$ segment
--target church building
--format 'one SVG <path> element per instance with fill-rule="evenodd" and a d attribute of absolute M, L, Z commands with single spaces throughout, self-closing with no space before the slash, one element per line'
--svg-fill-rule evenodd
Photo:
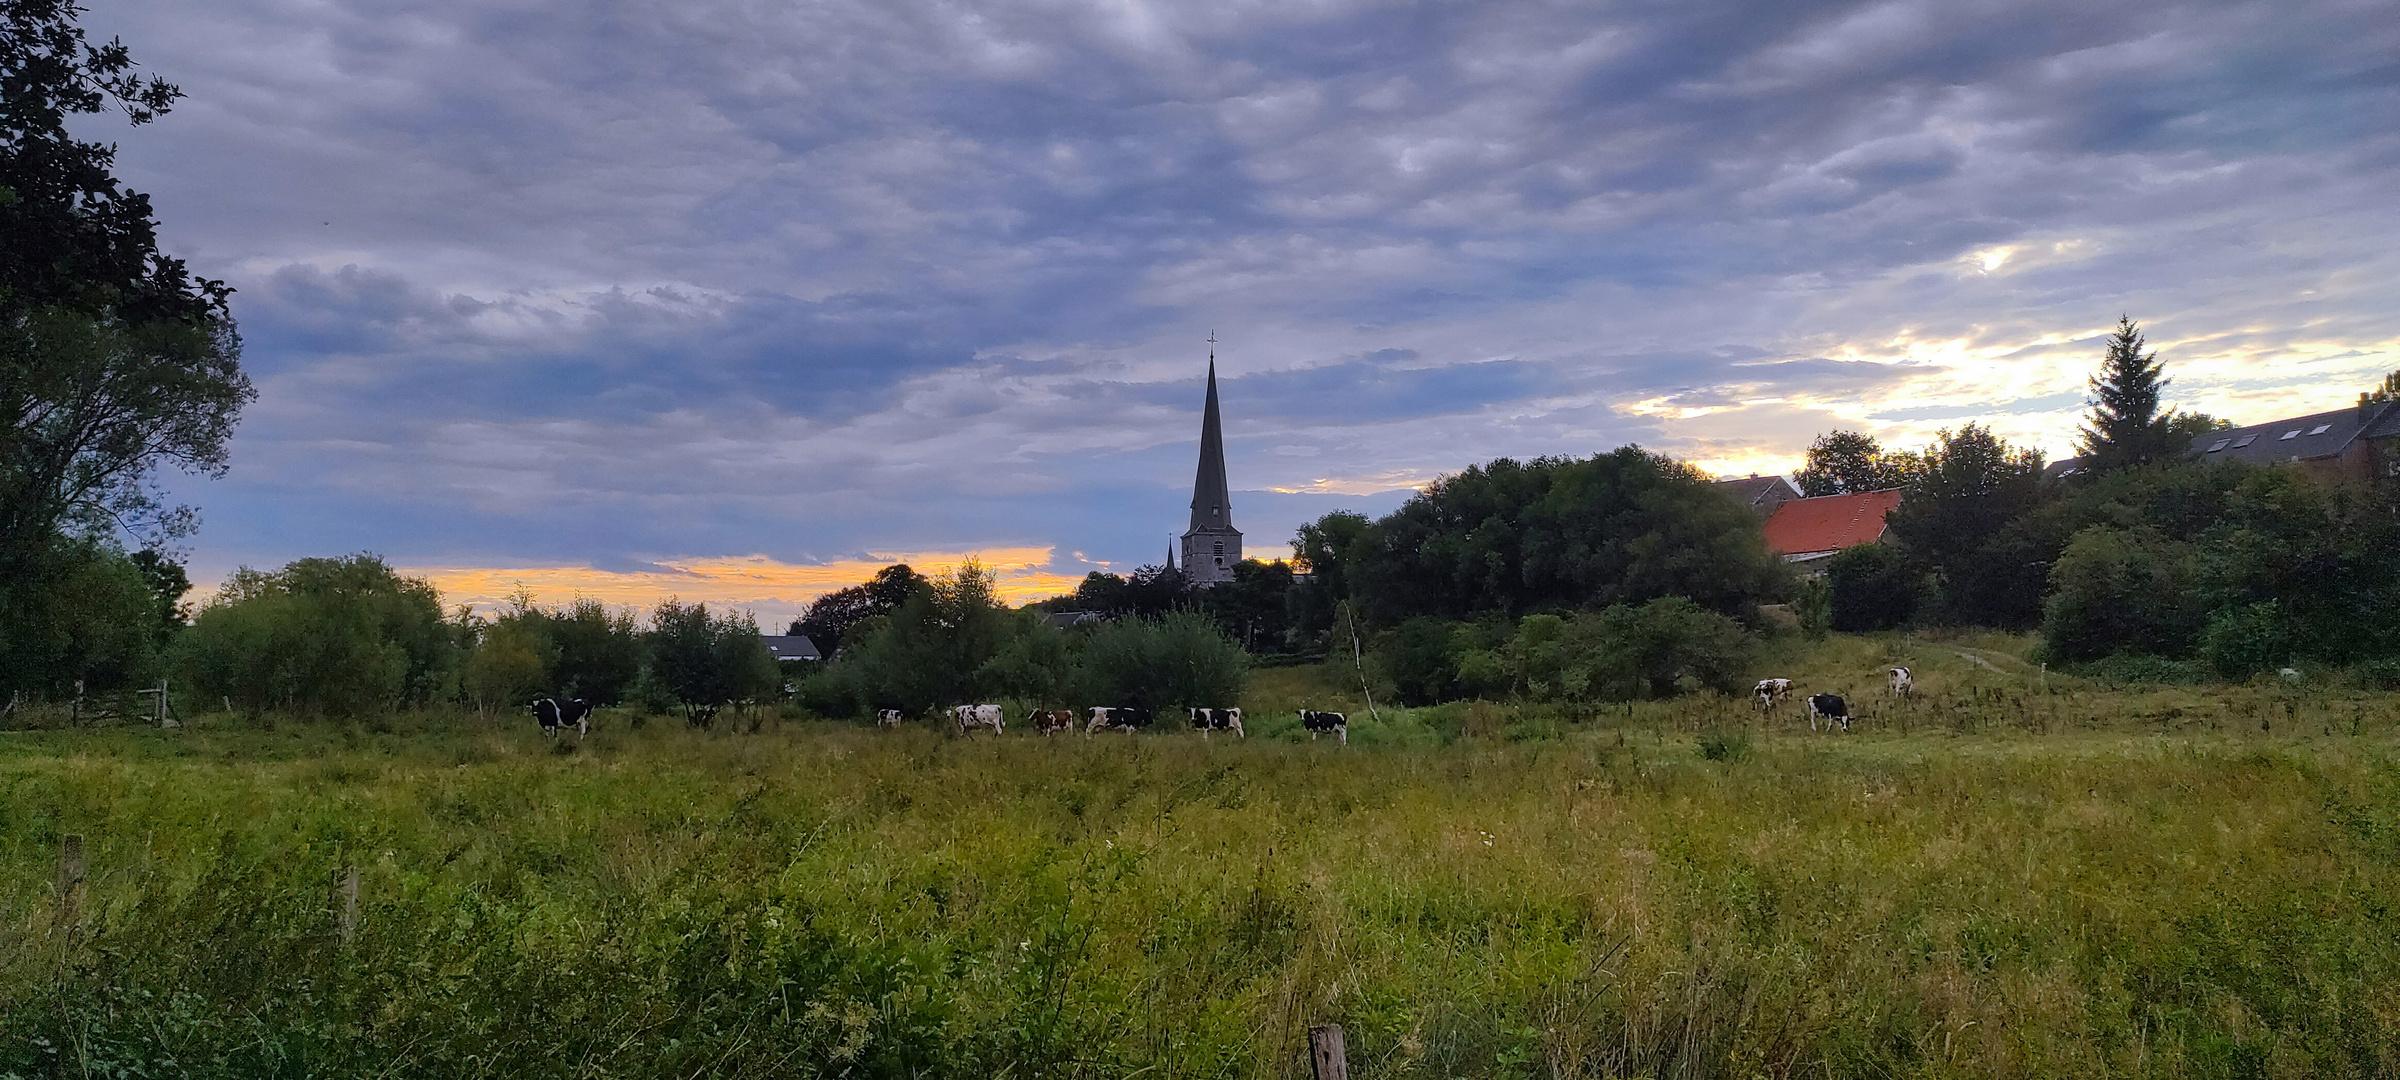
<path fill-rule="evenodd" d="M 1181 537 L 1179 566 L 1187 582 L 1206 587 L 1233 579 L 1233 567 L 1242 560 L 1242 534 L 1233 527 L 1212 346 L 1210 353 L 1199 458 L 1192 502 L 1189 528 Z"/>

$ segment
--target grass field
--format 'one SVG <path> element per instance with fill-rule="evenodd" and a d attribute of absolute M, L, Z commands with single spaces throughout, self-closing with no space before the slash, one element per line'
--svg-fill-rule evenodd
<path fill-rule="evenodd" d="M 1252 739 L 1169 734 L 1042 739 L 770 719 L 757 733 L 700 733 L 611 713 L 583 746 L 547 746 L 528 721 L 421 715 L 343 726 L 205 721 L 184 729 L 0 733 L 0 1076 L 1303 1076 L 1306 1026 L 1343 1023 L 1358 1077 L 2400 1076 L 2400 698 L 2317 685 L 2114 689 L 2026 667 L 2016 638 L 1780 643 L 1762 670 L 1857 698 L 1861 723 L 1838 738 L 1711 697 L 1568 714 L 1460 704 L 1359 720 L 1348 748 L 1300 736 L 1290 707 L 1358 708 L 1355 685 L 1319 668 L 1257 672 L 1246 700 Z M 88 874 L 70 911 L 56 893 L 59 842 L 69 832 L 86 837 Z M 356 935 L 345 942 L 328 884 L 346 866 L 360 873 Z M 1919 698 L 1894 704 L 1872 690 L 1892 661 L 1916 668 Z"/>

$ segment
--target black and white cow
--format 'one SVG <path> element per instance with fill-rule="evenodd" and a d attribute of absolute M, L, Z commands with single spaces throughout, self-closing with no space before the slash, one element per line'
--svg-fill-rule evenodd
<path fill-rule="evenodd" d="M 901 711 L 896 709 L 882 709 L 877 712 L 877 722 L 879 727 L 897 727 L 902 723 L 903 715 Z"/>
<path fill-rule="evenodd" d="M 957 705 L 951 709 L 952 716 L 958 723 L 962 734 L 970 733 L 975 727 L 989 727 L 996 735 L 1003 734 L 1003 717 L 1001 707 L 994 704 Z"/>
<path fill-rule="evenodd" d="M 1312 740 L 1322 734 L 1331 733 L 1339 735 L 1341 742 L 1346 746 L 1347 730 L 1347 722 L 1345 714 L 1339 712 L 1321 711 L 1303 709 L 1298 713 L 1303 726 L 1311 735 Z"/>
<path fill-rule="evenodd" d="M 1035 709 L 1029 713 L 1027 720 L 1040 735 L 1049 736 L 1058 731 L 1071 730 L 1075 725 L 1075 716 L 1071 710 L 1047 710 Z"/>
<path fill-rule="evenodd" d="M 1793 684 L 1789 678 L 1770 678 L 1759 680 L 1753 691 L 1755 707 L 1763 710 L 1772 708 L 1778 704 L 1792 692 Z"/>
<path fill-rule="evenodd" d="M 1902 666 L 1888 669 L 1890 690 L 1893 695 L 1899 697 L 1909 696 L 1913 691 L 1913 676 L 1909 668 Z"/>
<path fill-rule="evenodd" d="M 533 715 L 541 731 L 547 736 L 554 737 L 558 736 L 561 723 L 561 712 L 556 701 L 547 697 L 534 699 L 530 706 Z"/>
<path fill-rule="evenodd" d="M 1187 708 L 1187 714 L 1193 725 L 1203 733 L 1204 739 L 1214 730 L 1230 730 L 1238 737 L 1245 737 L 1240 708 Z"/>
<path fill-rule="evenodd" d="M 1817 694 L 1808 698 L 1807 703 L 1812 732 L 1818 730 L 1818 722 L 1820 718 L 1826 722 L 1824 730 L 1833 731 L 1837 723 L 1841 732 L 1849 730 L 1851 719 L 1846 703 L 1840 696 L 1831 694 Z"/>
<path fill-rule="evenodd" d="M 1086 734 L 1108 730 L 1122 730 L 1130 734 L 1151 724 L 1154 718 L 1149 710 L 1131 706 L 1115 707 L 1094 707 L 1090 709 L 1091 720 L 1086 729 Z"/>
<path fill-rule="evenodd" d="M 579 740 L 586 738 L 588 734 L 593 707 L 583 699 L 576 698 L 557 706 L 560 726 L 574 726 L 578 731 Z"/>

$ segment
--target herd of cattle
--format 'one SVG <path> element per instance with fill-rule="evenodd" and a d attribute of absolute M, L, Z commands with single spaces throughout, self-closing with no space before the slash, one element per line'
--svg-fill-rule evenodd
<path fill-rule="evenodd" d="M 579 697 L 562 704 L 546 696 L 531 703 L 534 716 L 544 734 L 556 738 L 564 727 L 573 727 L 581 738 L 588 735 L 592 707 Z M 1130 733 L 1153 726 L 1157 713 L 1143 707 L 1090 707 L 1085 735 L 1116 729 Z M 1820 693 L 1804 699 L 1812 731 L 1848 731 L 1852 719 L 1847 702 L 1838 694 Z M 1214 731 L 1229 731 L 1238 738 L 1245 735 L 1241 708 L 1186 708 L 1187 721 L 1205 737 Z M 946 712 L 964 734 L 986 727 L 996 735 L 1004 733 L 1003 709 L 997 704 L 954 705 Z M 1298 716 L 1309 736 L 1336 735 L 1347 745 L 1347 721 L 1344 713 L 1301 709 Z M 1760 679 L 1753 691 L 1754 706 L 1762 710 L 1774 709 L 1792 694 L 1795 683 L 1787 678 Z M 1044 737 L 1078 726 L 1074 711 L 1034 709 L 1025 719 Z M 1913 692 L 1913 675 L 1908 667 L 1888 668 L 1890 693 L 1904 698 Z M 878 712 L 878 726 L 896 727 L 905 720 L 901 710 L 885 709 Z"/>
<path fill-rule="evenodd" d="M 1838 694 L 1820 693 L 1808 697 L 1805 702 L 1812 732 L 1820 730 L 1820 720 L 1825 731 L 1848 731 L 1852 719 L 1847 702 Z M 1772 709 L 1792 694 L 1794 684 L 1789 678 L 1769 678 L 1758 681 L 1753 692 L 1754 705 L 1761 710 Z M 1913 674 L 1908 667 L 1888 668 L 1889 691 L 1896 697 L 1908 697 L 1913 691 Z"/>

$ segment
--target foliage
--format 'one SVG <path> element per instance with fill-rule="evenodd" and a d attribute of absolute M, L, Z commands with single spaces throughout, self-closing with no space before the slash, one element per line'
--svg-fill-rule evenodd
<path fill-rule="evenodd" d="M 1822 575 L 1810 575 L 1801 579 L 1795 589 L 1791 607 L 1800 632 L 1810 640 L 1822 640 L 1832 628 L 1831 586 Z"/>
<path fill-rule="evenodd" d="M 1755 516 L 1714 490 L 1705 476 L 1684 463 L 1631 446 L 1587 459 L 1498 460 L 1437 481 L 1361 536 L 1340 556 L 1344 574 L 1370 618 L 1390 623 L 1420 614 L 1455 619 L 1490 612 L 1509 614 L 1644 602 L 1663 596 L 1685 596 L 1708 609 L 1753 618 L 1758 601 L 1789 587 L 1786 571 L 1764 548 Z"/>
<path fill-rule="evenodd" d="M 808 637 L 826 658 L 830 658 L 838 652 L 851 628 L 867 618 L 890 615 L 909 599 L 930 588 L 930 582 L 906 564 L 894 564 L 883 568 L 867 582 L 835 591 L 816 598 L 789 627 L 788 634 Z"/>
<path fill-rule="evenodd" d="M 1248 663 L 1247 654 L 1210 619 L 1195 612 L 1176 612 L 1154 620 L 1122 619 L 1098 626 L 1080 646 L 1079 683 L 1086 702 L 1112 706 L 1134 706 L 1159 710 L 1178 710 L 1185 707 L 1225 707 L 1237 702 Z"/>
<path fill-rule="evenodd" d="M 1109 615 L 1153 618 L 1194 606 L 1197 602 L 1196 592 L 1177 569 L 1161 564 L 1140 566 L 1129 575 L 1124 577 L 1101 571 L 1090 572 L 1074 594 L 1075 609 Z"/>
<path fill-rule="evenodd" d="M 2018 629 L 2034 627 L 2041 618 L 2040 600 L 2048 567 L 2023 532 L 2009 527 L 2044 502 L 2042 455 L 2034 448 L 2015 448 L 1976 423 L 1955 432 L 1944 429 L 1922 456 L 1923 467 L 1909 484 L 1902 502 L 1887 516 L 1887 526 L 1906 553 L 1930 569 L 1935 578 L 1938 617 L 1948 623 Z"/>
<path fill-rule="evenodd" d="M 273 573 L 239 568 L 176 641 L 176 665 L 204 700 L 229 699 L 245 711 L 278 710 L 325 715 L 352 715 L 444 700 L 456 685 L 457 659 L 450 626 L 444 622 L 438 594 L 427 581 L 399 576 L 375 555 L 363 553 L 345 558 L 302 558 Z"/>
<path fill-rule="evenodd" d="M 1210 616 L 1224 633 L 1252 652 L 1282 650 L 1290 644 L 1288 633 L 1290 624 L 1289 603 L 1295 581 L 1291 565 L 1281 560 L 1267 561 L 1246 559 L 1233 565 L 1231 579 L 1194 591 L 1197 609 Z"/>
<path fill-rule="evenodd" d="M 1925 464 L 1918 455 L 1905 451 L 1884 451 L 1874 438 L 1852 431 L 1838 430 L 1818 436 L 1807 452 L 1805 466 L 1792 475 L 1803 496 L 1814 497 L 1891 489 L 1910 485 Z"/>
<path fill-rule="evenodd" d="M 1404 705 L 1425 705 L 1469 696 L 1567 702 L 1621 701 L 1672 697 L 1688 689 L 1736 690 L 1744 683 L 1754 652 L 1754 639 L 1738 622 L 1677 596 L 1565 615 L 1542 613 L 1518 619 L 1512 631 L 1505 622 L 1449 623 L 1423 616 L 1406 621 L 1378 640 L 1375 660 Z"/>
<path fill-rule="evenodd" d="M 2100 368 L 2088 381 L 2093 395 L 2086 425 L 2081 428 L 2080 452 L 2090 458 L 2094 473 L 2173 461 L 2181 457 L 2189 439 L 2172 427 L 2172 416 L 2160 413 L 2161 390 L 2173 380 L 2162 378 L 2163 368 L 2154 351 L 2145 353 L 2145 340 L 2129 317 L 2123 317 L 2110 338 Z"/>
<path fill-rule="evenodd" d="M 59 538 L 39 551 L 24 580 L 0 589 L 0 704 L 21 692 L 56 700 L 71 696 L 78 682 L 90 691 L 114 691 L 152 683 L 159 671 L 162 648 L 170 639 L 181 568 L 145 551 L 129 557 L 104 540 Z"/>
<path fill-rule="evenodd" d="M 1828 592 L 1829 624 L 1835 631 L 1854 632 L 1888 629 L 1904 625 L 1916 616 L 1924 593 L 1922 574 L 1905 554 L 1888 544 L 1873 543 L 1854 545 L 1828 559 L 1824 573 Z"/>
<path fill-rule="evenodd" d="M 855 715 L 887 708 L 918 714 L 940 707 L 970 702 L 982 696 L 984 668 L 1000 657 L 1014 637 L 1034 627 L 1030 614 L 1010 611 L 995 598 L 992 574 L 971 559 L 951 575 L 914 592 L 890 615 L 871 617 L 852 626 L 843 653 L 803 680 L 803 702 L 825 715 Z M 1032 678 L 1030 671 L 1005 665 L 992 673 L 1007 670 L 1010 679 Z"/>
<path fill-rule="evenodd" d="M 718 707 L 739 701 L 769 697 L 777 692 L 781 682 L 777 662 L 762 641 L 754 618 L 748 612 L 712 614 L 704 603 L 686 605 L 671 597 L 654 609 L 647 643 L 658 680 L 685 706 L 687 721 L 705 727 Z"/>
<path fill-rule="evenodd" d="M 631 610 L 612 611 L 594 598 L 579 598 L 565 608 L 543 612 L 546 636 L 557 652 L 549 674 L 556 695 L 563 698 L 580 698 L 596 705 L 609 705 L 622 701 L 645 661 L 640 630 Z"/>
<path fill-rule="evenodd" d="M 2290 658 L 2349 665 L 2396 654 L 2400 631 L 2400 493 L 2386 487 L 2333 482 L 2291 469 L 2221 463 L 2208 466 L 2127 470 L 2101 478 L 2034 516 L 2028 527 L 2062 540 L 2045 607 L 2044 639 L 2060 659 L 2089 660 L 2114 652 L 2150 653 L 2175 660 L 2200 656 L 2230 676 L 2246 665 L 2273 667 Z"/>
<path fill-rule="evenodd" d="M 121 526 L 148 541 L 182 535 L 193 525 L 190 511 L 163 507 L 149 478 L 162 461 L 205 476 L 222 473 L 231 425 L 254 393 L 238 366 L 239 348 L 222 283 L 189 277 L 182 262 L 159 253 L 149 200 L 118 185 L 112 144 L 75 139 L 67 121 L 117 104 L 137 126 L 168 110 L 181 91 L 157 78 L 141 79 L 121 42 L 90 47 L 76 21 L 82 10 L 66 0 L 16 0 L 0 8 L 0 238 L 0 421 L 0 588 L 29 585 L 56 532 L 107 535 Z"/>
<path fill-rule="evenodd" d="M 539 697 L 552 695 L 550 674 L 557 661 L 557 648 L 549 639 L 540 620 L 518 612 L 476 630 L 473 646 L 462 666 L 462 688 L 469 702 L 486 712 L 519 708 Z"/>
<path fill-rule="evenodd" d="M 1291 632 L 1296 644 L 1307 645 L 1324 640 L 1336 621 L 1337 606 L 1352 596 L 1350 568 L 1367 558 L 1373 525 L 1364 515 L 1350 511 L 1335 511 L 1300 527 L 1293 541 L 1299 567 L 1308 576 L 1296 581 L 1288 601 Z"/>

